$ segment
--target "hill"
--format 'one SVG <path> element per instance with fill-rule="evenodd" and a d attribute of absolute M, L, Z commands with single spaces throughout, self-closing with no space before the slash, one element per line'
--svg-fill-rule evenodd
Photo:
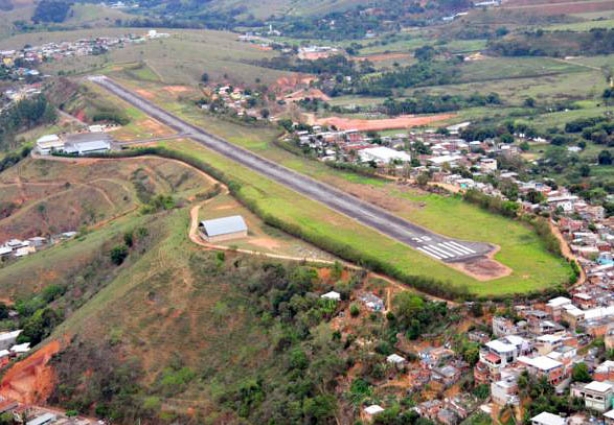
<path fill-rule="evenodd" d="M 37 336 L 46 338 L 29 358 L 12 366 L 0 384 L 0 394 L 30 403 L 46 403 L 121 423 L 161 424 L 176 421 L 183 423 L 284 423 L 290 422 L 335 423 L 335 417 L 353 417 L 336 399 L 340 378 L 350 365 L 350 342 L 336 336 L 328 323 L 338 310 L 350 306 L 319 299 L 318 295 L 335 287 L 349 298 L 353 290 L 369 284 L 363 271 L 347 272 L 334 265 L 330 270 L 230 251 L 207 250 L 188 239 L 189 204 L 199 204 L 198 190 L 212 186 L 195 172 L 176 183 L 178 165 L 167 160 L 149 158 L 141 160 L 97 161 L 82 164 L 25 160 L 19 169 L 10 172 L 44 180 L 60 173 L 75 183 L 78 176 L 90 182 L 100 172 L 116 176 L 136 168 L 150 170 L 161 194 L 173 193 L 171 181 L 179 188 L 174 196 L 196 194 L 170 210 L 147 214 L 131 213 L 91 229 L 89 233 L 0 269 L 0 291 L 15 302 L 26 330 L 40 311 L 53 318 Z M 228 205 L 228 201 L 215 199 L 213 204 L 199 202 L 210 216 Z M 261 225 L 248 215 L 250 225 L 261 239 Z M 111 254 L 123 245 L 126 253 L 120 262 Z M 287 245 L 287 236 L 274 235 L 269 238 Z M 59 211 L 71 210 L 67 202 L 55 206 Z"/>

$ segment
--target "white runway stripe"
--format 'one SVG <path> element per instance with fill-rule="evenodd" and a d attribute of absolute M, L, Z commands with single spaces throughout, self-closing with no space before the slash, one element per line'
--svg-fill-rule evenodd
<path fill-rule="evenodd" d="M 443 259 L 439 256 L 427 251 L 424 249 L 419 247 L 418 250 L 426 254 L 439 260 Z"/>
<path fill-rule="evenodd" d="M 466 250 L 456 247 L 455 246 L 448 243 L 440 243 L 439 245 L 461 256 L 469 254 L 468 253 Z"/>
<path fill-rule="evenodd" d="M 475 252 L 474 250 L 470 248 L 459 244 L 455 242 L 448 242 L 451 244 L 458 247 L 466 250 L 470 252 L 468 253 L 474 254 Z"/>
<path fill-rule="evenodd" d="M 441 256 L 445 258 L 451 258 L 455 256 L 455 255 L 450 253 L 447 251 L 432 245 L 425 246 L 425 248 L 426 249 L 427 249 L 437 253 Z"/>
<path fill-rule="evenodd" d="M 441 250 L 439 250 L 434 247 L 429 245 L 430 246 L 425 246 L 424 248 L 430 251 L 443 258 L 451 258 L 451 256 L 447 253 Z"/>

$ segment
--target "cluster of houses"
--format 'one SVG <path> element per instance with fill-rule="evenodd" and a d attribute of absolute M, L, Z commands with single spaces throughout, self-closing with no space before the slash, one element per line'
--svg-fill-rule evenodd
<path fill-rule="evenodd" d="M 14 423 L 25 425 L 104 425 L 105 422 L 92 419 L 69 416 L 65 413 L 61 413 L 58 409 L 50 409 L 39 406 L 33 406 L 29 404 L 22 404 L 10 399 L 0 396 L 0 415 L 9 414 L 13 415 Z"/>
<path fill-rule="evenodd" d="M 305 130 L 296 130 L 292 138 L 286 139 L 286 142 L 292 142 L 303 148 L 310 148 L 323 161 L 366 163 L 389 170 L 391 164 L 401 168 L 413 158 L 414 172 L 464 167 L 473 169 L 476 176 L 497 171 L 496 155 L 512 155 L 521 153 L 519 145 L 502 143 L 494 139 L 487 139 L 483 141 L 467 141 L 459 137 L 459 131 L 471 123 L 466 122 L 448 127 L 449 134 L 440 134 L 432 130 L 396 134 L 391 136 L 371 137 L 365 132 L 357 130 L 339 130 L 317 125 Z M 545 141 L 535 139 L 535 142 Z"/>
<path fill-rule="evenodd" d="M 474 377 L 477 383 L 490 384 L 491 404 L 484 407 L 488 412 L 508 406 L 518 406 L 521 402 L 518 381 L 521 374 L 525 371 L 531 376 L 547 380 L 559 394 L 565 394 L 582 399 L 588 411 L 595 412 L 602 416 L 601 421 L 610 424 L 614 423 L 614 361 L 600 361 L 596 355 L 596 349 L 587 349 L 595 338 L 604 337 L 607 347 L 614 347 L 614 307 L 610 307 L 607 300 L 593 298 L 583 286 L 572 290 L 571 298 L 559 296 L 545 303 L 514 307 L 515 317 L 494 316 L 492 320 L 493 340 L 479 335 L 482 345 L 479 354 L 479 360 L 474 368 Z M 531 420 L 536 425 L 555 424 L 587 423 L 588 419 L 582 413 L 575 418 L 566 418 L 548 413 L 542 413 Z M 572 370 L 578 363 L 585 363 L 592 376 L 592 381 L 585 383 L 572 383 Z"/>
<path fill-rule="evenodd" d="M 23 331 L 21 330 L 15 330 L 15 331 L 0 333 L 0 367 L 2 367 L 9 363 L 9 361 L 30 351 L 30 343 L 17 343 L 18 338 Z M 17 312 L 10 312 L 15 314 Z"/>
<path fill-rule="evenodd" d="M 0 259 L 4 260 L 12 258 L 22 258 L 60 242 L 75 237 L 77 233 L 73 231 L 70 231 L 52 236 L 49 238 L 39 237 L 33 237 L 25 240 L 13 239 L 0 244 Z"/>
<path fill-rule="evenodd" d="M 166 38 L 171 36 L 167 33 L 159 33 L 155 30 L 150 30 L 146 35 L 138 35 L 132 34 L 116 37 L 107 37 L 85 38 L 76 41 L 54 42 L 46 43 L 39 46 L 27 46 L 21 49 L 9 50 L 4 50 L 0 51 L 0 61 L 6 68 L 23 68 L 26 73 L 36 72 L 32 75 L 39 75 L 35 69 L 36 65 L 46 61 L 60 60 L 64 58 L 71 57 L 85 56 L 102 54 L 114 49 L 119 49 L 131 44 L 140 44 L 152 39 Z"/>
<path fill-rule="evenodd" d="M 408 360 L 401 355 L 395 353 L 388 356 L 385 361 L 392 366 L 392 370 L 402 371 L 408 384 L 406 389 L 408 394 L 416 393 L 427 388 L 432 391 L 443 391 L 458 383 L 462 376 L 471 370 L 469 364 L 459 359 L 454 351 L 445 347 L 429 347 L 419 353 L 420 361 L 407 368 Z M 456 425 L 473 413 L 479 407 L 479 401 L 475 396 L 468 394 L 461 394 L 456 396 L 441 399 L 432 398 L 415 406 L 413 410 L 423 417 L 447 425 Z M 364 408 L 363 413 L 367 420 L 386 410 L 378 405 L 371 405 Z"/>
<path fill-rule="evenodd" d="M 112 137 L 106 131 L 90 131 L 90 132 L 62 135 L 51 134 L 43 136 L 36 141 L 36 145 L 34 150 L 37 154 L 45 156 L 56 154 L 62 154 L 79 156 L 104 153 L 109 152 L 115 149 Z M 90 126 L 90 130 L 103 130 L 102 126 Z"/>
<path fill-rule="evenodd" d="M 261 96 L 260 92 L 252 92 L 251 90 L 228 86 L 222 86 L 215 88 L 205 88 L 204 92 L 206 99 L 201 105 L 201 109 L 211 111 L 209 112 L 231 111 L 239 117 L 247 116 L 256 119 L 266 119 L 270 117 L 262 115 L 262 111 L 255 108 Z"/>
<path fill-rule="evenodd" d="M 286 142 L 293 142 L 300 147 L 309 148 L 318 155 L 319 159 L 323 161 L 360 163 L 368 163 L 380 167 L 391 165 L 401 166 L 411 161 L 411 156 L 409 152 L 404 150 L 408 139 L 407 135 L 401 134 L 391 137 L 383 137 L 376 143 L 364 133 L 357 130 L 336 130 L 316 125 L 307 130 L 299 130 L 295 131 L 293 139 L 287 139 Z"/>

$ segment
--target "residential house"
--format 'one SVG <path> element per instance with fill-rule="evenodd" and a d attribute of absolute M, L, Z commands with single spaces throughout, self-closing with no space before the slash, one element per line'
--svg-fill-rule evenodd
<path fill-rule="evenodd" d="M 546 377 L 549 383 L 556 386 L 563 382 L 567 377 L 567 371 L 563 363 L 545 356 L 541 356 L 532 358 L 524 356 L 518 358 L 519 363 L 525 365 L 530 375 L 535 376 L 539 378 Z"/>
<path fill-rule="evenodd" d="M 520 355 L 527 354 L 530 350 L 530 345 L 528 341 L 520 336 L 510 335 L 499 339 L 487 342 L 480 351 L 480 359 L 477 365 L 479 372 L 484 372 L 484 365 L 488 370 L 489 380 L 494 381 L 499 380 L 501 369 L 510 364 L 514 363 Z M 481 380 L 482 374 L 478 373 L 475 379 Z"/>
<path fill-rule="evenodd" d="M 605 381 L 614 381 L 614 361 L 606 360 L 595 368 L 594 374 L 593 376 L 594 380 L 602 382 Z"/>
<path fill-rule="evenodd" d="M 432 374 L 432 379 L 437 382 L 438 382 L 447 387 L 452 385 L 460 379 L 461 375 L 461 370 L 456 367 L 452 365 L 445 365 L 445 366 L 433 369 Z"/>
<path fill-rule="evenodd" d="M 572 304 L 572 300 L 568 298 L 560 296 L 550 300 L 546 305 L 545 311 L 556 321 L 560 320 L 562 313 L 564 310 L 564 306 Z"/>
<path fill-rule="evenodd" d="M 531 425 L 567 425 L 567 421 L 559 415 L 553 414 L 546 412 L 542 412 L 531 419 Z"/>
<path fill-rule="evenodd" d="M 571 396 L 582 398 L 584 399 L 586 408 L 590 410 L 594 410 L 600 412 L 605 412 L 612 409 L 612 402 L 614 389 L 612 385 L 607 382 L 593 381 L 589 383 L 578 383 L 572 384 L 571 391 Z"/>

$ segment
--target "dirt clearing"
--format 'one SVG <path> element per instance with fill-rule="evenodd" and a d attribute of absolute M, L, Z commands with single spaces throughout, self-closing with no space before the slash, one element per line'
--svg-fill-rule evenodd
<path fill-rule="evenodd" d="M 392 129 L 403 129 L 407 128 L 427 125 L 439 121 L 447 120 L 454 117 L 456 114 L 439 114 L 441 115 L 423 116 L 410 116 L 412 115 L 400 116 L 395 118 L 374 120 L 362 119 L 355 119 L 336 117 L 316 119 L 316 124 L 330 126 L 334 126 L 341 130 L 376 131 L 380 131 Z"/>
<path fill-rule="evenodd" d="M 48 364 L 50 359 L 61 350 L 61 345 L 59 341 L 52 341 L 28 357 L 24 360 L 20 361 L 8 370 L 0 384 L 0 395 L 7 398 L 23 403 L 33 404 L 40 403 L 44 403 L 53 390 L 55 379 L 55 373 L 52 367 Z"/>

